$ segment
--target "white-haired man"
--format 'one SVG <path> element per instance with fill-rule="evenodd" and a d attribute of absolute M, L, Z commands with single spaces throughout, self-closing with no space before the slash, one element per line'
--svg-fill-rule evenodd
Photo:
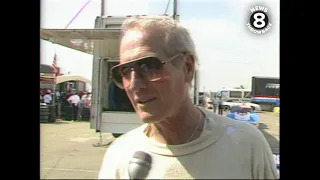
<path fill-rule="evenodd" d="M 194 43 L 187 30 L 171 18 L 159 16 L 144 16 L 140 17 L 133 17 L 125 21 L 122 27 L 120 50 L 120 63 L 111 70 L 113 79 L 117 85 L 125 90 L 139 118 L 144 122 L 142 126 L 127 133 L 114 141 L 108 148 L 101 166 L 99 179 L 129 179 L 129 162 L 136 151 L 142 151 L 150 155 L 152 160 L 151 167 L 146 179 L 169 179 L 173 178 L 212 179 L 277 179 L 278 175 L 272 153 L 265 138 L 259 130 L 250 124 L 231 120 L 226 117 L 216 115 L 212 112 L 206 111 L 194 106 L 189 96 L 190 84 L 194 76 L 196 60 L 196 55 Z"/>

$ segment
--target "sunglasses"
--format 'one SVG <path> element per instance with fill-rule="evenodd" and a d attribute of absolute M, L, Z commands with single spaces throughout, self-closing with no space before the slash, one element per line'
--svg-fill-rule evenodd
<path fill-rule="evenodd" d="M 156 57 L 145 57 L 130 61 L 126 63 L 115 65 L 111 70 L 111 77 L 112 79 L 119 88 L 124 89 L 124 88 L 129 86 L 130 85 L 131 75 L 133 70 L 135 71 L 136 75 L 137 75 L 142 79 L 149 81 L 156 81 L 162 79 L 163 76 L 162 73 L 163 66 L 169 62 L 176 59 L 181 55 L 185 55 L 187 53 L 179 53 L 165 61 L 163 61 Z"/>

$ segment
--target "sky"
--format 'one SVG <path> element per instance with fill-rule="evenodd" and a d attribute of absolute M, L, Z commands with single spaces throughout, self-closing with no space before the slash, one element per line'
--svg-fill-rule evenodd
<path fill-rule="evenodd" d="M 200 79 L 200 91 L 216 91 L 222 88 L 231 88 L 243 85 L 247 88 L 251 88 L 251 76 L 264 76 L 279 77 L 279 0 L 179 0 L 178 5 L 178 12 L 181 24 L 190 30 L 193 39 L 195 43 L 199 59 Z M 51 65 L 55 51 L 57 53 L 58 63 L 63 73 L 68 73 L 80 75 L 92 80 L 92 55 L 87 54 L 61 46 L 52 44 L 51 42 L 40 40 L 41 46 L 41 63 Z M 41 28 L 59 28 L 63 29 L 88 0 L 41 0 Z M 106 10 L 107 14 L 112 16 L 119 15 L 142 14 L 164 14 L 168 0 L 107 0 L 106 5 Z M 257 5 L 263 5 L 269 9 L 268 14 L 272 27 L 266 34 L 260 35 L 254 34 L 250 32 L 246 25 L 250 15 L 250 8 Z M 92 0 L 68 28 L 71 29 L 84 28 L 89 29 L 94 27 L 94 23 L 95 17 L 100 15 L 101 11 L 101 0 Z M 168 9 L 168 13 L 172 15 L 172 2 Z"/>

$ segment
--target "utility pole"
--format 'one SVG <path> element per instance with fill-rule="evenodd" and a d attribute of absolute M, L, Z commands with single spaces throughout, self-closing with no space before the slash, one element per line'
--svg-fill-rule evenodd
<path fill-rule="evenodd" d="M 105 0 L 101 0 L 101 17 L 102 17 L 106 14 L 105 11 Z"/>

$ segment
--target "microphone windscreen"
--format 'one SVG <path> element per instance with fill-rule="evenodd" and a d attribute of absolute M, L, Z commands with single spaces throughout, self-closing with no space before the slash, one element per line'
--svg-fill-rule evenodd
<path fill-rule="evenodd" d="M 128 170 L 128 174 L 131 180 L 132 179 L 145 179 L 147 176 L 151 167 L 152 159 L 150 155 L 146 153 L 141 151 L 136 151 L 129 163 Z"/>
<path fill-rule="evenodd" d="M 132 158 L 137 159 L 139 159 L 147 162 L 151 164 L 152 160 L 151 156 L 148 154 L 142 151 L 138 151 L 136 152 L 135 152 Z"/>

